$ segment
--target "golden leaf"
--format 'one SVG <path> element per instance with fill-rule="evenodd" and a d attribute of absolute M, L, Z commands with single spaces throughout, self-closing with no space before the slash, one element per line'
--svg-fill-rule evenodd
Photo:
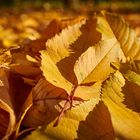
<path fill-rule="evenodd" d="M 97 81 L 104 80 L 107 78 L 111 71 L 110 63 L 113 62 L 119 61 L 124 58 L 123 54 L 121 54 L 121 51 L 119 47 L 119 44 L 117 43 L 115 38 L 112 38 L 104 41 L 102 41 L 95 46 L 91 47 L 79 57 L 79 58 L 76 62 L 74 68 L 75 73 L 79 84 L 82 83 L 88 83 Z"/>
<path fill-rule="evenodd" d="M 134 59 L 135 60 L 139 60 L 140 58 L 140 43 L 136 34 L 134 30 L 125 22 L 123 18 L 115 14 L 110 13 L 106 12 L 101 12 L 103 13 L 103 17 L 108 23 L 114 35 L 119 42 L 123 51 L 123 53 L 124 53 L 126 57 L 130 57 Z"/>
<path fill-rule="evenodd" d="M 127 80 L 135 83 L 139 85 L 140 85 L 140 61 L 138 60 L 133 61 L 135 60 L 133 60 L 131 60 L 125 63 L 112 63 L 112 65 L 114 68 L 119 70 Z"/>
<path fill-rule="evenodd" d="M 11 62 L 11 58 L 12 58 L 10 51 L 10 50 L 2 48 L 0 48 L 0 67 L 4 67 L 8 66 Z"/>
<path fill-rule="evenodd" d="M 139 113 L 127 107 L 128 106 L 124 104 L 126 98 L 129 98 L 130 101 L 131 99 L 131 104 L 135 102 L 134 98 L 130 98 L 131 97 L 127 95 L 133 95 L 133 90 L 135 90 L 132 85 L 132 92 L 131 90 L 127 90 L 127 94 L 121 89 L 125 87 L 127 89 L 129 88 L 125 86 L 125 80 L 120 72 L 117 71 L 117 72 L 106 81 L 102 89 L 102 99 L 105 104 L 108 108 L 111 115 L 111 118 L 114 129 L 117 137 L 125 139 L 140 139 L 139 130 L 140 132 L 140 120 Z M 139 98 L 140 95 L 138 94 L 137 94 Z"/>
<path fill-rule="evenodd" d="M 62 31 L 59 35 L 54 35 L 56 36 L 50 39 L 46 42 L 47 51 L 49 54 L 51 58 L 54 62 L 55 64 L 66 57 L 67 57 L 72 53 L 71 50 L 70 45 L 76 41 L 77 39 L 81 34 L 80 28 L 85 22 L 85 20 L 82 21 L 72 26 L 67 26 L 69 27 L 63 30 Z"/>
<path fill-rule="evenodd" d="M 82 86 L 82 85 L 77 87 L 74 93 L 74 97 L 78 97 L 83 99 L 84 100 L 88 100 L 94 98 L 100 97 L 101 83 L 102 82 L 96 82 L 95 84 L 88 86 Z"/>
<path fill-rule="evenodd" d="M 32 132 L 31 135 L 30 135 L 23 139 L 26 140 L 36 140 L 39 138 L 42 140 L 48 139 L 48 140 L 52 139 L 56 139 L 67 140 L 65 139 L 71 140 L 75 140 L 73 139 L 79 140 L 77 139 L 83 140 L 87 139 L 90 140 L 97 139 L 101 139 L 101 138 L 106 140 L 109 139 L 113 140 L 114 139 L 114 133 L 111 122 L 109 113 L 106 106 L 101 102 L 98 105 L 97 103 L 99 102 L 99 98 L 94 98 L 79 105 L 66 112 L 64 116 L 60 122 L 58 126 L 54 127 L 53 126 L 55 120 L 53 121 L 48 125 L 41 129 L 37 129 L 37 130 Z"/>
<path fill-rule="evenodd" d="M 72 88 L 73 85 L 62 76 L 54 62 L 49 55 L 47 51 L 41 51 L 41 59 L 42 57 L 41 65 L 41 69 L 43 72 L 44 77 L 51 83 L 58 87 L 59 87 L 66 90 L 68 94 L 69 93 L 70 95 Z"/>

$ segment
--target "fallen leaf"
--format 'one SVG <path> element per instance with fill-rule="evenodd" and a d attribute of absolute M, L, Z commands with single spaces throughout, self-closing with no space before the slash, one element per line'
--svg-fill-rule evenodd
<path fill-rule="evenodd" d="M 41 65 L 41 69 L 43 72 L 44 77 L 51 83 L 58 87 L 59 87 L 66 90 L 68 94 L 69 93 L 70 94 L 72 90 L 73 85 L 63 77 L 57 67 L 54 62 L 49 55 L 47 51 L 41 51 L 41 59 L 42 57 Z"/>
<path fill-rule="evenodd" d="M 126 23 L 124 19 L 116 14 L 114 14 L 106 12 L 102 12 L 103 16 L 103 17 L 108 23 L 114 35 L 119 42 L 123 51 L 123 53 L 124 53 L 126 57 L 130 57 L 134 59 L 135 60 L 139 60 L 140 58 L 139 52 L 140 50 L 140 43 L 136 34 L 134 30 Z"/>
<path fill-rule="evenodd" d="M 5 121 L 1 123 L 4 128 L 2 128 L 0 133 L 4 134 L 1 137 L 1 138 L 6 139 L 10 136 L 11 133 L 12 135 L 12 131 L 13 132 L 16 120 L 16 117 L 14 112 L 14 108 L 12 102 L 13 102 L 12 93 L 10 96 L 10 92 L 9 79 L 8 81 L 9 77 L 9 73 L 8 71 L 4 71 L 4 69 L 1 69 L 0 72 L 0 79 L 3 83 L 4 86 L 0 86 L 0 108 L 1 112 L 0 113 L 4 113 L 4 114 L 0 114 L 1 118 L 2 116 L 6 119 L 2 119 Z M 2 124 L 6 121 L 7 122 L 6 126 L 4 125 L 6 124 Z M 4 129 L 6 130 L 5 131 L 4 133 L 3 131 L 5 130 L 2 130 Z M 5 129 L 5 128 L 6 127 L 8 129 Z M 3 115 L 5 114 L 5 116 Z M 3 110 L 5 111 L 2 111 Z"/>
<path fill-rule="evenodd" d="M 36 85 L 32 90 L 30 94 L 32 94 L 33 101 L 32 102 L 33 104 L 27 113 L 23 121 L 24 125 L 31 126 L 36 126 L 49 123 L 49 122 L 57 116 L 58 116 L 60 112 L 63 107 L 63 106 L 60 105 L 59 102 L 67 100 L 67 94 L 64 90 L 54 86 L 48 82 L 43 78 L 39 80 L 39 81 Z"/>
<path fill-rule="evenodd" d="M 9 67 L 7 66 L 11 63 L 11 59 L 12 57 L 10 51 L 11 50 L 3 49 L 5 48 L 0 48 L 0 67 Z"/>
<path fill-rule="evenodd" d="M 79 86 L 75 89 L 74 96 L 74 97 L 78 97 L 83 99 L 84 100 L 88 100 L 94 98 L 100 97 L 101 83 L 102 82 L 97 82 L 92 85 L 88 86 Z"/>
<path fill-rule="evenodd" d="M 87 19 L 85 24 L 81 26 L 80 30 L 81 32 L 81 34 L 73 44 L 71 44 L 69 48 L 70 48 L 73 53 L 72 53 L 67 57 L 58 62 L 57 65 L 58 68 L 64 77 L 72 83 L 76 85 L 77 84 L 77 79 L 74 72 L 74 65 L 76 61 L 89 47 L 94 45 L 99 42 L 101 38 L 101 34 L 100 33 L 96 31 L 96 25 L 97 21 L 95 17 L 90 17 L 92 18 Z M 68 72 L 67 69 L 64 68 L 68 68 L 69 70 Z"/>
<path fill-rule="evenodd" d="M 31 87 L 25 84 L 24 84 L 22 79 L 16 75 L 15 75 L 8 70 L 6 69 L 1 69 L 0 72 L 0 80 L 2 81 L 3 85 L 0 86 L 0 110 L 5 114 L 1 114 L 0 116 L 3 117 L 1 116 L 5 117 L 4 122 L 6 121 L 7 123 L 8 124 L 4 125 L 1 126 L 5 126 L 2 131 L 2 129 L 1 128 L 2 134 L 3 132 L 6 128 L 6 130 L 4 135 L 3 135 L 3 139 L 8 139 L 10 136 L 15 130 L 16 124 L 19 119 L 20 119 L 20 114 L 21 116 L 24 112 L 24 110 L 23 109 L 21 113 L 21 109 L 31 88 Z M 16 89 L 17 86 L 20 89 Z M 26 106 L 24 109 L 26 110 Z M 25 105 L 28 106 L 28 104 Z M 21 89 L 23 90 L 18 90 Z M 6 127 L 6 126 L 7 126 L 7 130 Z M 19 105 L 20 103 L 20 107 Z M 3 110 L 5 111 L 2 111 Z M 6 116 L 3 116 L 4 115 Z"/>
<path fill-rule="evenodd" d="M 56 36 L 52 38 L 46 42 L 47 51 L 51 58 L 54 62 L 55 64 L 66 57 L 68 57 L 72 52 L 71 47 L 70 49 L 70 45 L 74 43 L 78 38 L 81 34 L 80 28 L 84 23 L 85 25 L 85 20 L 82 21 L 72 26 L 67 26 L 69 27 L 63 30 L 62 31 L 59 35 L 54 35 Z"/>
<path fill-rule="evenodd" d="M 26 53 L 24 52 L 16 52 L 18 53 L 13 53 L 12 55 L 12 59 L 11 59 L 12 61 L 10 65 L 9 66 L 12 72 L 13 71 L 15 73 L 20 74 L 29 78 L 37 77 L 37 76 L 41 74 L 41 72 L 39 68 L 38 63 L 36 63 L 29 61 L 26 57 Z"/>
<path fill-rule="evenodd" d="M 74 68 L 75 73 L 78 80 L 78 84 L 84 83 L 88 83 L 93 82 L 105 80 L 108 77 L 112 70 L 110 66 L 111 61 L 112 62 L 119 62 L 119 61 L 124 58 L 123 53 L 122 56 L 120 50 L 119 45 L 116 41 L 116 39 L 112 38 L 104 41 L 102 41 L 95 46 L 91 47 L 79 57 L 79 58 L 76 62 Z"/>
<path fill-rule="evenodd" d="M 140 61 L 138 60 L 137 60 L 133 61 L 135 60 L 131 60 L 125 63 L 112 63 L 112 65 L 114 68 L 119 70 L 127 80 L 137 84 L 140 85 Z"/>
<path fill-rule="evenodd" d="M 88 115 L 94 108 L 99 101 L 99 98 L 94 98 L 90 100 L 83 103 L 82 103 L 74 108 L 71 108 L 73 109 L 67 111 L 65 114 L 57 127 L 53 127 L 55 120 L 53 121 L 48 125 L 47 125 L 45 129 L 44 128 L 33 131 L 31 135 L 27 136 L 28 137 L 24 139 L 27 140 L 35 139 L 34 140 L 38 139 L 39 136 L 40 140 L 51 139 L 59 139 L 63 140 L 67 139 L 71 140 L 76 139 L 79 137 L 83 139 L 87 138 L 91 139 L 94 138 L 94 131 L 88 135 L 90 131 L 91 132 L 92 132 L 92 128 L 91 126 L 87 126 L 87 123 L 83 124 L 87 130 L 88 131 L 82 131 L 78 132 L 80 125 L 80 123 L 85 121 L 88 116 Z M 88 123 L 92 123 L 93 120 L 91 118 Z M 82 134 L 85 133 L 86 133 L 86 135 Z"/>
<path fill-rule="evenodd" d="M 125 85 L 126 82 L 124 78 L 121 73 L 117 71 L 116 73 L 107 80 L 103 86 L 102 91 L 102 99 L 106 106 L 107 106 L 110 113 L 113 126 L 116 136 L 117 137 L 120 139 L 139 139 L 140 137 L 139 133 L 140 129 L 140 120 L 139 113 L 134 111 L 131 109 L 127 107 L 128 106 L 124 104 L 124 100 L 128 97 L 131 102 L 134 103 L 135 103 L 135 99 L 127 96 L 133 93 L 133 91 L 127 90 L 124 91 L 129 93 L 126 94 L 124 93 L 123 88 L 127 88 Z M 138 97 L 140 96 L 137 93 Z"/>

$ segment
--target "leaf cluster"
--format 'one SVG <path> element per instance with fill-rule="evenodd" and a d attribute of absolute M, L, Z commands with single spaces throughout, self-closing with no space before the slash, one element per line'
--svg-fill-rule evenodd
<path fill-rule="evenodd" d="M 11 46 L 9 47 L 1 46 L 0 51 L 0 120 L 0 135 L 1 139 L 17 139 L 27 132 L 33 130 L 29 136 L 22 138 L 25 140 L 36 140 L 39 138 L 40 140 L 51 139 L 64 140 L 66 139 L 71 140 L 78 139 L 82 140 L 86 139 L 90 140 L 97 139 L 111 140 L 116 139 L 140 139 L 140 119 L 139 115 L 140 111 L 140 41 L 135 32 L 125 21 L 121 16 L 103 11 L 100 14 L 88 17 L 86 16 L 64 20 L 58 20 L 58 18 L 50 21 L 44 31 L 40 33 L 41 37 L 32 40 L 31 38 L 25 40 L 18 46 Z M 33 22 L 29 20 L 28 23 Z"/>

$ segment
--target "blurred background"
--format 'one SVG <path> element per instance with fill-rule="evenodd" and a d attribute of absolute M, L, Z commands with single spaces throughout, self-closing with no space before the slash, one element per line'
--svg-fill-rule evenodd
<path fill-rule="evenodd" d="M 86 15 L 91 16 L 95 14 L 95 12 L 97 13 L 103 9 L 112 12 L 116 12 L 125 18 L 129 25 L 133 27 L 136 32 L 136 33 L 140 38 L 140 0 L 0 0 L 0 47 L 3 46 L 3 47 L 16 46 L 25 42 L 31 46 L 37 46 L 41 45 L 39 43 L 43 44 L 44 45 L 46 41 L 46 37 L 51 34 L 53 36 L 54 31 L 53 27 L 54 25 L 55 29 L 59 31 L 62 27 L 61 22 L 61 20 L 63 20 L 67 23 L 67 19 L 72 19 L 79 16 L 84 16 Z M 32 43 L 27 43 L 29 39 L 32 40 Z"/>
<path fill-rule="evenodd" d="M 67 8 L 79 11 L 82 9 L 83 12 L 88 11 L 98 11 L 102 9 L 106 9 L 110 11 L 114 11 L 126 13 L 139 12 L 140 12 L 140 0 L 0 0 L 0 4 L 1 8 L 6 7 L 13 7 L 17 9 L 23 9 L 28 7 L 33 8 L 42 8 L 47 10 L 51 8 Z"/>

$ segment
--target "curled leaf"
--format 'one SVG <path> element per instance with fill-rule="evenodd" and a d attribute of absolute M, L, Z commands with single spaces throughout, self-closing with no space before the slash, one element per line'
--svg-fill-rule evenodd
<path fill-rule="evenodd" d="M 1 133 L 4 135 L 0 137 L 2 138 L 3 136 L 5 139 L 9 137 L 11 134 L 13 132 L 16 120 L 16 117 L 14 112 L 14 108 L 12 102 L 13 102 L 13 98 L 12 98 L 9 90 L 11 90 L 10 88 L 8 78 L 9 80 L 9 74 L 7 70 L 7 72 L 1 69 L 0 72 L 0 79 L 3 83 L 4 84 L 0 86 L 0 111 L 1 109 L 0 113 L 0 115 L 2 118 L 2 116 L 6 119 L 3 120 L 5 121 L 0 123 L 3 125 L 0 125 L 5 128 L 2 128 L 1 130 L 2 132 L 0 132 L 1 135 Z M 2 131 L 5 129 L 6 126 L 7 130 L 6 128 L 5 132 Z M 6 120 L 7 124 L 3 124 L 5 122 Z M 5 110 L 7 112 L 4 112 Z M 1 113 L 2 113 L 5 113 L 4 114 L 2 114 Z M 2 111 L 3 109 L 4 111 Z M 4 115 L 5 114 L 6 115 L 4 116 Z"/>

